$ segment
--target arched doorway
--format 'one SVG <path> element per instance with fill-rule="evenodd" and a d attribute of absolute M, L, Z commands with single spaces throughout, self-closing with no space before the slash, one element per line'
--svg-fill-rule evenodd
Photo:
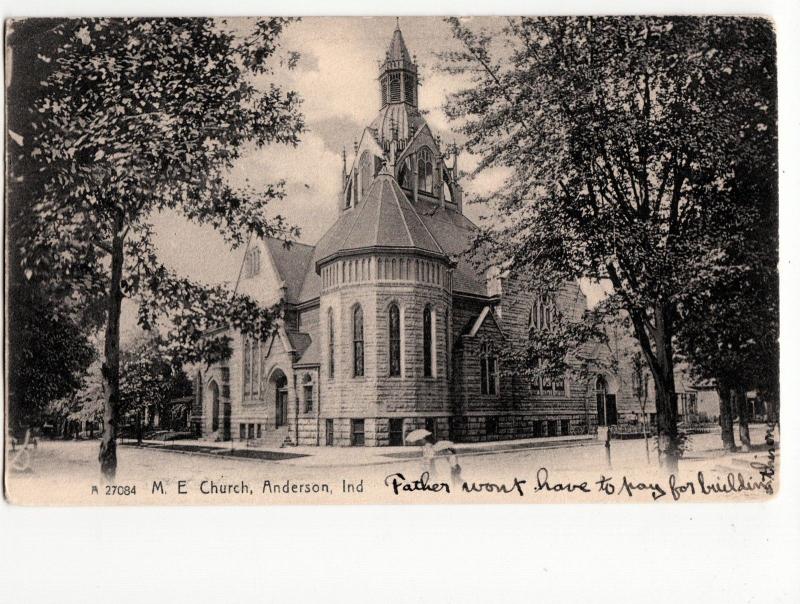
<path fill-rule="evenodd" d="M 211 432 L 217 432 L 219 429 L 220 403 L 219 388 L 215 381 L 211 381 L 208 387 L 211 403 Z"/>
<path fill-rule="evenodd" d="M 278 428 L 287 425 L 288 417 L 288 380 L 283 371 L 279 369 L 275 369 L 270 376 L 270 384 L 274 393 L 275 411 L 275 427 Z"/>
<path fill-rule="evenodd" d="M 617 419 L 616 394 L 610 393 L 608 383 L 604 376 L 600 375 L 596 377 L 595 386 L 595 393 L 596 397 L 598 425 L 605 426 L 616 425 Z"/>

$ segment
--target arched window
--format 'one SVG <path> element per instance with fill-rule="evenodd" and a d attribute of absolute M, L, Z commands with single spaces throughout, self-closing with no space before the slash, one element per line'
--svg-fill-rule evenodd
<path fill-rule="evenodd" d="M 328 375 L 331 380 L 335 374 L 335 347 L 334 343 L 335 341 L 334 322 L 333 309 L 329 309 L 328 312 Z"/>
<path fill-rule="evenodd" d="M 359 171 L 361 188 L 360 190 L 362 199 L 365 197 L 371 183 L 373 170 L 371 154 L 367 151 L 362 153 L 359 162 Z"/>
<path fill-rule="evenodd" d="M 385 77 L 381 82 L 381 100 L 382 106 L 387 104 L 388 98 L 388 78 Z"/>
<path fill-rule="evenodd" d="M 353 375 L 356 377 L 364 375 L 364 339 L 363 316 L 363 312 L 359 304 L 353 309 Z"/>
<path fill-rule="evenodd" d="M 389 376 L 401 376 L 401 350 L 400 327 L 400 313 L 397 304 L 392 304 L 389 308 Z"/>
<path fill-rule="evenodd" d="M 394 73 L 389 75 L 389 92 L 390 102 L 394 103 L 401 102 L 401 90 L 400 73 Z"/>
<path fill-rule="evenodd" d="M 417 168 L 418 168 L 418 190 L 428 193 L 432 193 L 433 189 L 433 158 L 432 154 L 428 148 L 425 147 L 420 150 Z"/>
<path fill-rule="evenodd" d="M 430 307 L 426 306 L 423 312 L 423 361 L 424 377 L 431 377 L 433 373 L 433 347 L 434 343 L 432 331 L 432 317 Z"/>
<path fill-rule="evenodd" d="M 404 102 L 414 105 L 414 81 L 413 77 L 409 74 L 404 74 L 403 84 L 404 90 Z"/>
<path fill-rule="evenodd" d="M 203 401 L 202 392 L 203 384 L 202 373 L 198 370 L 195 376 L 194 383 L 194 390 L 195 406 L 201 408 Z"/>
<path fill-rule="evenodd" d="M 245 397 L 250 395 L 251 391 L 252 367 L 252 344 L 249 338 L 244 338 L 243 355 L 243 393 Z"/>
<path fill-rule="evenodd" d="M 481 344 L 480 352 L 481 370 L 481 394 L 488 395 L 493 395 L 497 394 L 497 360 L 495 356 L 493 346 L 485 342 Z"/>
<path fill-rule="evenodd" d="M 398 181 L 401 186 L 406 189 L 412 189 L 413 185 L 412 174 L 412 169 L 411 160 L 408 158 L 406 158 L 403 163 L 400 169 L 398 177 Z"/>
<path fill-rule="evenodd" d="M 550 296 L 537 296 L 529 311 L 529 332 L 543 330 L 547 330 L 551 328 L 555 315 L 555 309 L 552 300 Z"/>
<path fill-rule="evenodd" d="M 443 186 L 444 200 L 448 202 L 453 202 L 453 196 L 452 183 L 447 169 L 443 169 L 443 179 L 444 181 Z"/>
<path fill-rule="evenodd" d="M 309 413 L 313 412 L 313 380 L 310 374 L 306 373 L 303 378 L 303 393 L 304 409 L 304 413 Z"/>
<path fill-rule="evenodd" d="M 345 208 L 350 208 L 352 205 L 352 181 L 348 181 L 347 188 L 345 196 Z"/>

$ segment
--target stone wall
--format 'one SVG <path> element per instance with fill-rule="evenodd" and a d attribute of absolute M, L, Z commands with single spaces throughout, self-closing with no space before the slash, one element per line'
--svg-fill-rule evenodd
<path fill-rule="evenodd" d="M 367 282 L 334 284 L 322 292 L 320 310 L 321 376 L 322 418 L 375 418 L 383 415 L 446 412 L 449 407 L 448 373 L 447 360 L 449 351 L 447 336 L 450 332 L 450 296 L 441 284 L 413 282 L 409 279 L 372 279 Z M 394 303 L 399 307 L 401 318 L 401 376 L 389 376 L 389 307 Z M 364 323 L 364 376 L 353 376 L 353 311 L 357 304 L 361 306 Z M 432 309 L 435 344 L 433 376 L 423 376 L 423 312 L 426 305 Z M 334 377 L 328 374 L 328 311 L 333 313 L 335 326 Z"/>

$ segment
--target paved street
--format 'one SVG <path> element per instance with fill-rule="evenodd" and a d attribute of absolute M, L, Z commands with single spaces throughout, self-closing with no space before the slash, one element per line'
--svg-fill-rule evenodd
<path fill-rule="evenodd" d="M 617 502 L 630 498 L 639 501 L 653 500 L 652 491 L 645 486 L 658 479 L 665 490 L 670 479 L 658 470 L 655 450 L 648 465 L 644 440 L 611 441 L 610 466 L 603 442 L 582 440 L 569 443 L 536 443 L 546 447 L 493 451 L 512 442 L 480 447 L 460 445 L 459 461 L 465 482 L 493 483 L 499 492 L 489 486 L 467 496 L 455 488 L 449 493 L 425 490 L 404 491 L 403 486 L 418 480 L 423 469 L 419 458 L 397 459 L 398 450 L 335 448 L 288 448 L 278 451 L 289 458 L 269 460 L 230 457 L 225 448 L 188 452 L 120 445 L 116 484 L 107 488 L 100 479 L 97 461 L 98 441 L 43 441 L 36 450 L 31 472 L 9 474 L 8 491 L 11 500 L 21 503 L 130 504 L 330 503 L 355 502 L 449 502 L 459 498 L 478 503 L 496 501 L 543 501 L 599 501 Z M 752 426 L 753 453 L 722 454 L 718 432 L 692 436 L 675 484 L 692 481 L 698 492 L 697 471 L 702 471 L 708 480 L 725 484 L 727 473 L 742 473 L 745 483 L 762 480 L 751 462 L 769 464 L 769 453 L 764 445 L 765 426 Z M 450 466 L 445 458 L 436 459 L 428 484 L 450 481 Z M 764 497 L 764 489 L 754 489 L 734 494 L 743 497 Z M 402 475 L 396 496 L 391 477 L 398 474 Z M 415 455 L 417 450 L 407 447 L 398 451 L 405 455 Z M 639 489 L 630 489 L 630 483 L 646 485 Z M 602 485 L 598 483 L 603 477 L 612 479 Z M 609 482 L 615 493 L 607 492 Z M 673 499 L 672 494 L 657 499 Z M 527 482 L 515 485 L 514 479 Z M 621 483 L 625 476 L 628 488 Z"/>

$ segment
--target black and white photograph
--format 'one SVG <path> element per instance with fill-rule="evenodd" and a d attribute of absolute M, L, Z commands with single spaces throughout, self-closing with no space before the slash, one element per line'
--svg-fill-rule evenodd
<path fill-rule="evenodd" d="M 0 602 L 343 602 L 794 603 L 800 601 L 797 416 L 800 379 L 794 302 L 800 294 L 799 188 L 800 10 L 778 0 L 492 2 L 318 3 L 98 3 L 33 2 L 4 5 L 3 269 L 2 498 L 0 502 Z"/>
<path fill-rule="evenodd" d="M 6 329 L 5 497 L 14 505 L 422 503 L 626 503 L 745 502 L 775 497 L 780 477 L 777 64 L 775 23 L 762 16 L 701 16 L 110 18 L 19 18 L 6 21 L 5 323 Z"/>

